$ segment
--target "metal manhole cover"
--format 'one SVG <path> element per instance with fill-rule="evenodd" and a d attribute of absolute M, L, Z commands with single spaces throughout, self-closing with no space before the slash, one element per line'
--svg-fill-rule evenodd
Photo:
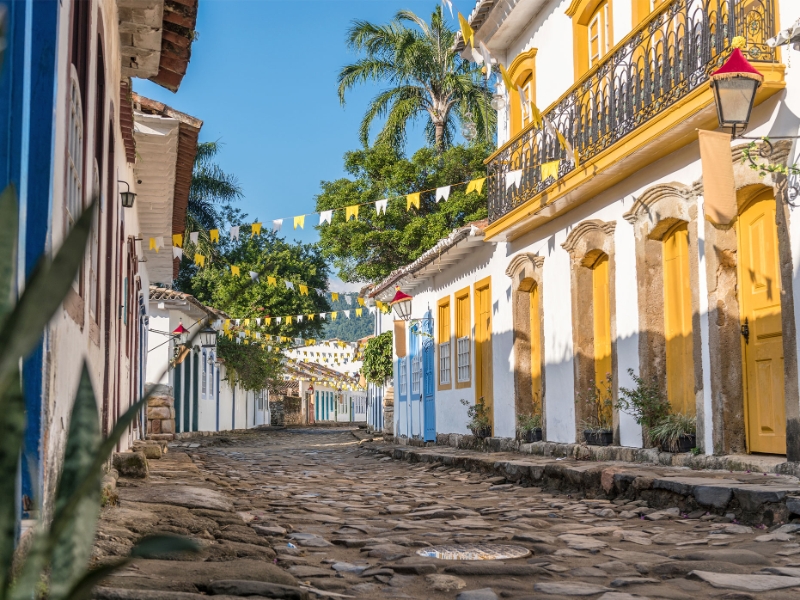
<path fill-rule="evenodd" d="M 511 545 L 489 544 L 467 544 L 463 545 L 448 545 L 429 547 L 416 551 L 421 556 L 449 560 L 464 560 L 468 561 L 479 560 L 497 560 L 522 558 L 530 555 L 531 551 L 524 547 Z"/>

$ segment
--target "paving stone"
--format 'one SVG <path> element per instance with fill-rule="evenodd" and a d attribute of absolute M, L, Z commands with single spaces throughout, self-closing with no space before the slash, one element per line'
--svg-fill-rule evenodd
<path fill-rule="evenodd" d="M 632 585 L 650 584 L 655 583 L 660 583 L 660 580 L 654 579 L 635 577 L 621 577 L 613 580 L 610 584 L 611 587 L 614 588 L 626 587 Z"/>
<path fill-rule="evenodd" d="M 587 536 L 568 534 L 563 534 L 558 537 L 559 539 L 567 544 L 568 548 L 575 550 L 599 550 L 607 547 L 609 545 L 604 542 Z"/>
<path fill-rule="evenodd" d="M 602 586 L 580 582 L 538 582 L 534 584 L 534 590 L 543 594 L 569 596 L 590 596 L 599 594 L 608 591 L 608 588 Z"/>
<path fill-rule="evenodd" d="M 460 590 L 465 588 L 467 584 L 463 579 L 452 575 L 442 574 L 430 574 L 425 577 L 426 582 L 430 585 L 432 589 L 443 592 Z"/>
<path fill-rule="evenodd" d="M 643 574 L 653 575 L 665 578 L 682 577 L 694 570 L 698 570 L 721 573 L 740 574 L 750 573 L 752 569 L 750 567 L 732 563 L 716 561 L 695 560 L 693 561 L 670 561 L 654 564 L 640 563 L 636 565 L 636 570 Z"/>
<path fill-rule="evenodd" d="M 748 591 L 755 592 L 764 592 L 781 589 L 796 587 L 800 587 L 800 577 L 791 577 L 772 575 L 753 575 L 755 574 L 741 575 L 723 574 L 701 571 L 692 571 L 688 576 L 692 578 L 696 578 L 711 584 L 713 587 Z"/>
<path fill-rule="evenodd" d="M 762 555 L 752 551 L 744 549 L 722 549 L 718 550 L 697 550 L 673 555 L 672 558 L 679 560 L 694 561 L 705 560 L 726 562 L 743 565 L 769 565 L 769 560 Z"/>
<path fill-rule="evenodd" d="M 223 595 L 236 596 L 254 596 L 290 600 L 308 600 L 308 593 L 299 587 L 287 586 L 277 584 L 240 580 L 221 580 L 212 582 L 208 588 L 211 594 L 215 596 Z"/>
<path fill-rule="evenodd" d="M 498 600 L 498 597 L 491 588 L 483 588 L 483 589 L 467 591 L 462 592 L 457 595 L 456 600 Z"/>
<path fill-rule="evenodd" d="M 233 503 L 229 496 L 212 489 L 193 486 L 165 484 L 158 484 L 132 488 L 120 488 L 119 493 L 120 499 L 143 503 L 170 504 L 190 508 L 198 508 L 211 509 L 232 512 L 234 507 Z"/>

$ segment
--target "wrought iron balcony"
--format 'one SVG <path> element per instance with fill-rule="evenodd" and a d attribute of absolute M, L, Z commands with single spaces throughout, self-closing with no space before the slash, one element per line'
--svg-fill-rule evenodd
<path fill-rule="evenodd" d="M 752 61 L 776 62 L 775 51 L 765 43 L 774 34 L 775 18 L 774 0 L 672 0 L 648 17 L 640 27 L 619 44 L 551 107 L 543 113 L 572 145 L 582 162 L 590 160 L 679 102 L 708 81 L 710 73 L 723 62 L 732 38 L 740 35 L 747 40 L 746 52 Z M 531 124 L 500 148 L 487 162 L 488 174 L 489 222 L 493 222 L 530 200 L 575 169 L 575 159 L 565 151 L 551 131 Z M 559 159 L 558 176 L 542 180 L 540 165 Z M 507 172 L 523 170 L 520 184 L 507 185 Z"/>

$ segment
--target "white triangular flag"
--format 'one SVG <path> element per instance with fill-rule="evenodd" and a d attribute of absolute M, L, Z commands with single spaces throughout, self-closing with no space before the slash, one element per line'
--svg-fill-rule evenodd
<path fill-rule="evenodd" d="M 522 169 L 508 171 L 505 176 L 505 181 L 506 191 L 510 188 L 513 183 L 517 188 L 520 186 L 522 174 Z"/>
<path fill-rule="evenodd" d="M 232 226 L 230 229 L 230 236 L 232 240 L 239 240 L 240 236 L 239 232 L 240 228 L 239 226 Z"/>
<path fill-rule="evenodd" d="M 256 339 L 261 339 L 261 334 L 260 332 L 256 332 Z"/>
<path fill-rule="evenodd" d="M 344 298 L 348 306 L 351 306 L 352 304 L 352 297 L 349 295 L 344 295 Z"/>
<path fill-rule="evenodd" d="M 244 338 L 245 336 L 245 332 L 239 332 L 239 338 Z"/>
<path fill-rule="evenodd" d="M 388 203 L 388 199 L 384 199 L 382 200 L 376 201 L 375 205 L 377 214 L 379 215 L 383 213 L 385 215 Z"/>
<path fill-rule="evenodd" d="M 471 53 L 472 61 L 478 64 L 483 64 L 484 59 L 478 48 L 470 46 L 469 49 Z"/>
<path fill-rule="evenodd" d="M 276 323 L 279 324 L 281 323 L 282 319 L 282 317 L 276 317 Z"/>
<path fill-rule="evenodd" d="M 190 241 L 191 243 L 196 245 L 198 243 L 199 239 L 199 232 L 191 232 L 190 235 Z"/>
<path fill-rule="evenodd" d="M 325 211 L 321 211 L 320 214 L 320 218 L 319 225 L 321 225 L 326 222 L 331 225 L 331 222 L 333 210 L 327 210 Z"/>
<path fill-rule="evenodd" d="M 316 289 L 316 293 L 317 292 L 319 296 L 323 297 L 327 294 L 326 293 L 325 291 L 320 289 Z"/>
<path fill-rule="evenodd" d="M 482 41 L 479 44 L 480 52 L 484 60 L 484 64 L 486 68 L 486 77 L 488 80 L 491 74 L 492 66 L 492 58 L 490 53 L 488 49 Z"/>
<path fill-rule="evenodd" d="M 320 319 L 326 319 L 326 317 L 327 313 L 320 313 Z"/>
<path fill-rule="evenodd" d="M 291 282 L 287 280 L 285 280 L 285 283 L 286 289 L 294 289 L 294 284 Z"/>
<path fill-rule="evenodd" d="M 249 274 L 251 278 L 253 281 L 257 281 L 259 279 L 259 275 L 258 273 L 253 271 L 249 271 Z"/>
<path fill-rule="evenodd" d="M 157 249 L 161 249 L 164 245 L 164 240 L 163 236 L 159 236 L 155 238 L 156 247 Z"/>
<path fill-rule="evenodd" d="M 183 255 L 183 249 L 179 247 L 173 246 L 172 251 L 173 249 L 173 258 L 176 258 L 181 259 Z"/>
<path fill-rule="evenodd" d="M 448 201 L 451 189 L 451 186 L 445 186 L 437 188 L 436 193 L 436 200 L 437 204 L 440 200 Z"/>
<path fill-rule="evenodd" d="M 346 318 L 350 318 L 350 310 L 345 310 L 343 311 L 342 311 Z"/>
<path fill-rule="evenodd" d="M 238 327 L 240 325 L 241 321 L 241 319 L 235 319 L 235 323 Z"/>
<path fill-rule="evenodd" d="M 273 224 L 272 231 L 276 232 L 280 231 L 281 227 L 282 227 L 283 219 L 276 219 L 278 220 L 273 220 Z"/>
<path fill-rule="evenodd" d="M 261 322 L 262 320 L 261 318 L 257 318 L 256 320 L 257 326 L 261 326 Z"/>
<path fill-rule="evenodd" d="M 451 18 L 453 18 L 452 0 L 442 0 L 442 5 L 448 7 L 451 15 Z"/>
<path fill-rule="evenodd" d="M 297 315 L 296 318 L 298 323 L 302 322 L 304 317 L 302 316 L 304 315 Z"/>
<path fill-rule="evenodd" d="M 237 337 L 236 340 L 237 345 L 242 343 L 241 338 Z"/>

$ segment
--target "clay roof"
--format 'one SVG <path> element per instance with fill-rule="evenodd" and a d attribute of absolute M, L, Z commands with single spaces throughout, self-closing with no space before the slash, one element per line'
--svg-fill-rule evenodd
<path fill-rule="evenodd" d="M 133 132 L 134 124 L 132 92 L 130 79 L 123 79 L 120 83 L 120 126 L 122 134 L 127 163 L 135 163 L 135 144 Z"/>
<path fill-rule="evenodd" d="M 179 135 L 176 166 L 172 221 L 172 230 L 173 234 L 184 232 L 186 227 L 186 217 L 197 145 L 200 130 L 203 124 L 202 120 L 176 110 L 160 102 L 146 98 L 134 93 L 132 97 L 134 102 L 142 112 L 174 118 L 179 121 Z M 173 265 L 173 277 L 177 278 L 180 261 L 175 259 Z"/>
<path fill-rule="evenodd" d="M 498 4 L 498 0 L 477 0 L 475 7 L 467 19 L 473 30 L 477 32 L 494 6 Z M 465 47 L 463 37 L 460 31 L 456 35 L 455 45 L 454 49 L 458 52 L 462 51 Z"/>
<path fill-rule="evenodd" d="M 196 35 L 195 27 L 197 18 L 198 0 L 165 0 L 163 11 L 163 25 L 161 41 L 161 53 L 158 74 L 150 78 L 150 80 L 174 92 L 178 90 L 184 76 L 191 58 L 191 47 Z"/>
<path fill-rule="evenodd" d="M 192 295 L 172 289 L 161 287 L 151 285 L 149 289 L 149 300 L 154 301 L 185 301 L 206 313 L 210 317 L 216 319 L 225 319 L 229 318 L 227 314 L 217 309 L 205 305 L 200 302 Z"/>
<path fill-rule="evenodd" d="M 407 277 L 416 273 L 437 259 L 464 240 L 470 237 L 483 236 L 483 231 L 488 224 L 488 218 L 470 223 L 462 227 L 454 229 L 447 237 L 443 238 L 432 247 L 411 263 L 395 270 L 385 279 L 370 288 L 369 297 L 374 298 L 389 288 Z"/>

